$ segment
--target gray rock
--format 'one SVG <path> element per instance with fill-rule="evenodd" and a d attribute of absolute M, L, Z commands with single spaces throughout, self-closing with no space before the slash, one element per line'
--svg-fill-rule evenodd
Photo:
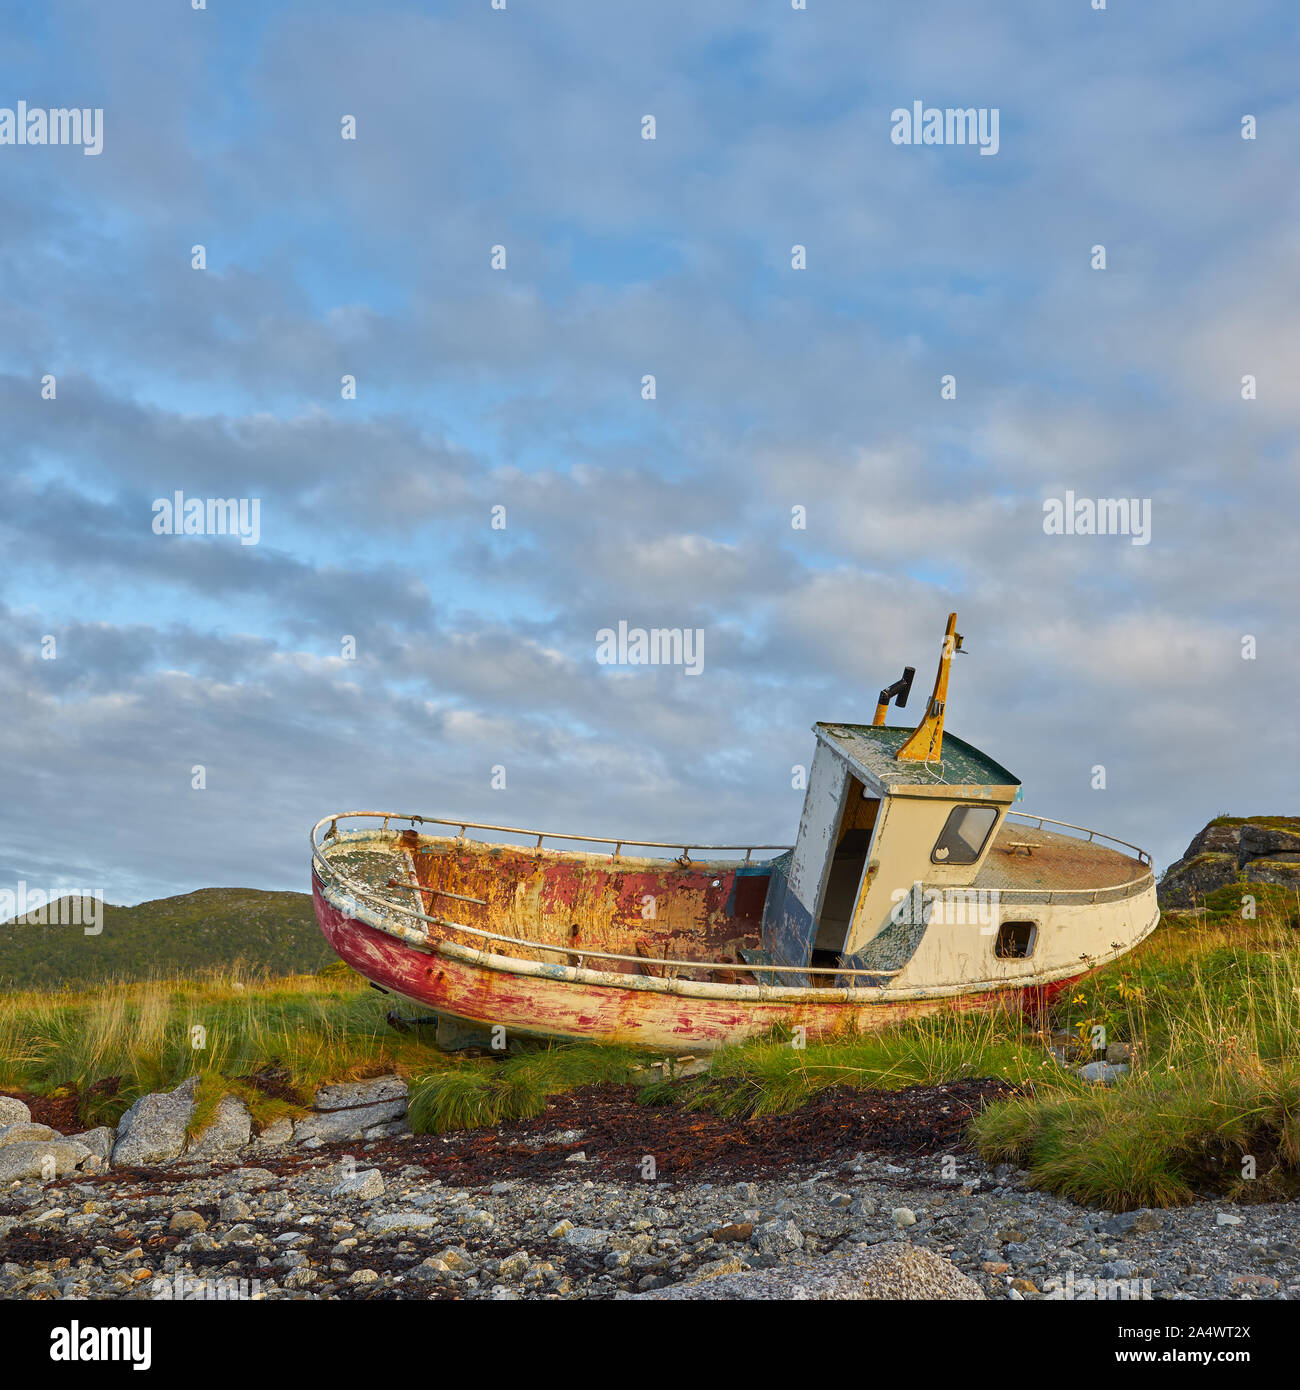
<path fill-rule="evenodd" d="M 336 1109 L 320 1112 L 315 1111 L 299 1119 L 293 1126 L 293 1143 L 298 1144 L 313 1142 L 319 1144 L 364 1139 L 365 1131 L 376 1125 L 402 1119 L 406 1112 L 406 1100 L 402 1098 L 359 1108 Z"/>
<path fill-rule="evenodd" d="M 0 1183 L 31 1179 L 44 1179 L 47 1175 L 47 1167 L 52 1163 L 52 1176 L 64 1176 L 93 1156 L 86 1146 L 74 1141 L 60 1138 L 54 1140 L 18 1142 L 0 1149 Z"/>
<path fill-rule="evenodd" d="M 1193 857 L 1178 861 L 1168 867 L 1157 888 L 1158 903 L 1163 908 L 1188 908 L 1214 890 L 1236 880 L 1238 869 L 1236 854 L 1202 852 Z"/>
<path fill-rule="evenodd" d="M 566 1232 L 562 1238 L 564 1243 L 579 1250 L 594 1252 L 604 1249 L 610 1238 L 610 1231 L 594 1228 L 577 1226 Z"/>
<path fill-rule="evenodd" d="M 1242 874 L 1248 883 L 1271 883 L 1289 887 L 1300 885 L 1300 829 L 1249 822 L 1239 825 L 1209 825 L 1195 836 L 1182 858 L 1170 865 L 1159 885 L 1157 894 L 1161 907 L 1187 908 L 1215 889 L 1237 881 Z"/>
<path fill-rule="evenodd" d="M 1239 826 L 1239 859 L 1244 862 L 1261 858 L 1289 858 L 1300 853 L 1300 835 L 1297 831 L 1251 823 Z M 1223 830 L 1231 827 L 1216 827 Z"/>
<path fill-rule="evenodd" d="M 411 1212 L 390 1212 L 374 1215 L 369 1221 L 366 1228 L 369 1234 L 378 1235 L 425 1229 L 438 1225 L 436 1218 L 427 1214 Z"/>
<path fill-rule="evenodd" d="M 332 1197 L 351 1197 L 363 1200 L 372 1200 L 382 1195 L 385 1189 L 383 1177 L 377 1168 L 357 1172 L 343 1179 L 329 1191 Z"/>
<path fill-rule="evenodd" d="M 17 1143 L 59 1139 L 63 1137 L 59 1132 L 46 1125 L 29 1122 L 15 1122 L 0 1128 L 0 1148 Z"/>
<path fill-rule="evenodd" d="M 1240 849 L 1242 827 L 1238 825 L 1215 824 L 1211 823 L 1199 832 L 1193 839 L 1182 857 L 1183 860 L 1189 860 L 1203 853 L 1226 853 L 1236 858 Z"/>
<path fill-rule="evenodd" d="M 404 1108 L 408 1092 L 406 1080 L 396 1076 L 385 1076 L 365 1081 L 323 1086 L 314 1095 L 314 1108 L 318 1111 L 331 1111 L 350 1108 L 369 1107 L 382 1102 L 402 1101 Z"/>
<path fill-rule="evenodd" d="M 100 1126 L 93 1129 L 70 1136 L 72 1140 L 83 1144 L 105 1164 L 110 1161 L 114 1140 L 114 1130 L 106 1126 Z"/>
<path fill-rule="evenodd" d="M 787 1219 L 776 1218 L 756 1227 L 751 1238 L 751 1243 L 760 1253 L 778 1255 L 803 1248 L 804 1238 L 802 1233 L 794 1222 Z"/>
<path fill-rule="evenodd" d="M 1121 1213 L 1103 1222 L 1098 1228 L 1102 1233 L 1113 1236 L 1120 1236 L 1153 1232 L 1162 1228 L 1165 1219 L 1161 1213 L 1147 1209 L 1142 1209 L 1136 1211 Z"/>
<path fill-rule="evenodd" d="M 855 1246 L 848 1256 L 787 1263 L 774 1269 L 720 1274 L 716 1276 L 630 1296 L 642 1300 L 817 1300 L 840 1301 L 911 1299 L 920 1300 L 982 1300 L 985 1296 L 979 1285 L 959 1271 L 951 1262 L 925 1249 L 899 1243 L 871 1247 Z"/>
<path fill-rule="evenodd" d="M 1245 867 L 1245 877 L 1248 883 L 1264 883 L 1284 887 L 1300 887 L 1300 856 L 1284 855 L 1275 855 L 1254 860 Z"/>
<path fill-rule="evenodd" d="M 251 1116 L 243 1101 L 233 1094 L 221 1097 L 208 1126 L 190 1142 L 187 1152 L 190 1156 L 198 1157 L 240 1152 L 249 1142 L 251 1134 Z"/>
<path fill-rule="evenodd" d="M 252 1214 L 249 1206 L 239 1198 L 232 1195 L 223 1198 L 219 1206 L 219 1220 L 224 1223 L 236 1223 L 241 1222 Z"/>
<path fill-rule="evenodd" d="M 1076 1075 L 1091 1084 L 1112 1085 L 1129 1072 L 1130 1068 L 1126 1063 L 1114 1064 L 1104 1061 L 1094 1061 L 1078 1069 Z"/>
<path fill-rule="evenodd" d="M 247 1167 L 228 1175 L 226 1181 L 232 1186 L 251 1190 L 272 1187 L 277 1181 L 277 1176 L 268 1169 L 256 1167 Z"/>
<path fill-rule="evenodd" d="M 137 1100 L 123 1116 L 118 1126 L 112 1156 L 114 1166 L 139 1166 L 166 1163 L 178 1158 L 184 1150 L 187 1129 L 195 1108 L 194 1094 L 198 1078 L 192 1076 L 168 1093 L 152 1093 Z"/>
<path fill-rule="evenodd" d="M 10 1096 L 0 1095 L 0 1125 L 6 1126 L 11 1124 L 28 1122 L 31 1118 L 30 1110 L 26 1103 Z"/>
<path fill-rule="evenodd" d="M 393 1137 L 409 1133 L 408 1128 L 404 1119 L 399 1119 L 384 1123 L 373 1125 L 363 1131 L 363 1139 L 368 1141 Z"/>
<path fill-rule="evenodd" d="M 277 1148 L 288 1144 L 293 1138 L 294 1127 L 292 1119 L 287 1116 L 280 1116 L 272 1121 L 260 1131 L 253 1142 L 255 1147 Z"/>

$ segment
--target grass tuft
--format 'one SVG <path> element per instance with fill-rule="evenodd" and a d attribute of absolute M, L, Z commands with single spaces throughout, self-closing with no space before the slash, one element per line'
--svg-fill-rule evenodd
<path fill-rule="evenodd" d="M 493 1126 L 510 1119 L 531 1118 L 543 1113 L 548 1097 L 582 1086 L 610 1083 L 628 1084 L 633 1067 L 646 1059 L 631 1049 L 573 1045 L 528 1045 L 498 1061 L 472 1059 L 412 1079 L 406 1122 L 415 1133 L 442 1133 L 449 1130 Z"/>

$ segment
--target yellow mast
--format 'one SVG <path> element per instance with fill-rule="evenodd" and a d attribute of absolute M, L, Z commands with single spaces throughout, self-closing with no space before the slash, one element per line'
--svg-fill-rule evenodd
<path fill-rule="evenodd" d="M 956 632 L 956 612 L 949 614 L 935 685 L 923 720 L 895 754 L 897 760 L 937 762 L 941 759 L 945 709 L 951 659 L 954 651 L 961 650 L 962 636 Z"/>

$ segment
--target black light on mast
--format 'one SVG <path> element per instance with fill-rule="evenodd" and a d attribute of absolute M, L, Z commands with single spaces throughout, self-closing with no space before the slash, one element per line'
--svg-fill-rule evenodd
<path fill-rule="evenodd" d="M 887 709 L 891 699 L 896 699 L 897 708 L 905 708 L 915 674 L 915 668 L 908 666 L 904 671 L 902 678 L 889 687 L 880 691 L 872 725 L 879 726 L 884 725 Z"/>

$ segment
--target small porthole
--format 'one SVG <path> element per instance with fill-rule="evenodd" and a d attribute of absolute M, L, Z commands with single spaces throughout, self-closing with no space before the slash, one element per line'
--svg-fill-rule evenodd
<path fill-rule="evenodd" d="M 1000 959 L 1022 959 L 1031 956 L 1036 941 L 1037 924 L 1031 921 L 1004 921 L 999 927 L 995 945 L 995 956 Z"/>

